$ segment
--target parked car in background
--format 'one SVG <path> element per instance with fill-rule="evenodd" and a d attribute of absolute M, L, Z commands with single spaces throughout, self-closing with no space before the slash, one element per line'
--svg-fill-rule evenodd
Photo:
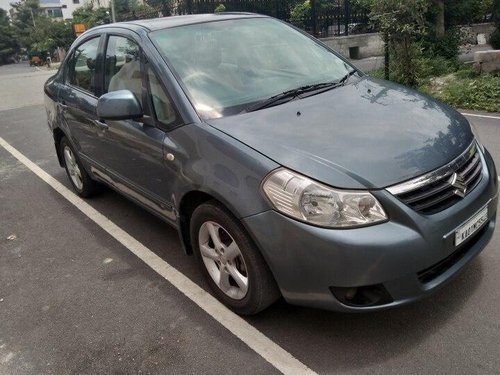
<path fill-rule="evenodd" d="M 116 190 L 175 227 L 188 254 L 194 254 L 216 297 L 239 314 L 257 314 L 282 295 L 289 303 L 346 312 L 384 309 L 417 300 L 441 288 L 485 247 L 494 232 L 498 184 L 493 158 L 475 136 L 469 122 L 453 109 L 411 89 L 366 76 L 338 54 L 310 36 L 276 19 L 253 14 L 215 14 L 182 16 L 105 25 L 87 31 L 75 41 L 59 71 L 45 85 L 45 105 L 59 160 L 79 196 L 88 197 L 97 192 L 100 182 Z"/>

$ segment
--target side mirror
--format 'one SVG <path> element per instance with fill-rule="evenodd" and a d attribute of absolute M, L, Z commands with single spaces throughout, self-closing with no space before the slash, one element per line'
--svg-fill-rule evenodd
<path fill-rule="evenodd" d="M 139 119 L 143 117 L 143 111 L 140 103 L 134 94 L 128 90 L 118 90 L 103 95 L 99 98 L 97 106 L 97 114 L 100 119 L 107 120 L 116 120 Z"/>

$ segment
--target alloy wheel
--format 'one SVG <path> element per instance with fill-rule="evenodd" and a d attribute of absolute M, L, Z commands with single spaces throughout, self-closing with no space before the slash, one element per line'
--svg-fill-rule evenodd
<path fill-rule="evenodd" d="M 69 146 L 65 146 L 63 151 L 66 167 L 69 175 L 73 183 L 78 190 L 83 190 L 83 180 L 81 171 L 78 165 L 75 157 L 70 147 Z"/>
<path fill-rule="evenodd" d="M 209 274 L 217 286 L 228 296 L 233 299 L 240 300 L 244 298 L 248 291 L 248 274 L 246 265 L 242 254 L 238 245 L 231 235 L 220 225 L 212 221 L 206 221 L 201 225 L 198 236 L 200 253 L 204 264 Z"/>

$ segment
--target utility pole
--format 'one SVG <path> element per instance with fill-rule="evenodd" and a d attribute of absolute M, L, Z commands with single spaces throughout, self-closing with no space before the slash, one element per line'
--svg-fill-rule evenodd
<path fill-rule="evenodd" d="M 111 12 L 112 22 L 114 23 L 116 22 L 115 7 L 114 0 L 110 0 L 111 6 Z"/>
<path fill-rule="evenodd" d="M 33 26 L 36 28 L 36 25 L 34 17 L 33 10 L 34 9 L 30 8 L 31 17 L 32 17 Z"/>
<path fill-rule="evenodd" d="M 310 3 L 311 7 L 312 23 L 312 32 L 314 36 L 318 36 L 317 23 L 316 2 L 315 0 L 311 0 Z"/>
<path fill-rule="evenodd" d="M 350 6 L 349 1 L 351 0 L 344 0 L 344 35 L 346 35 L 346 37 L 349 33 L 350 13 Z"/>

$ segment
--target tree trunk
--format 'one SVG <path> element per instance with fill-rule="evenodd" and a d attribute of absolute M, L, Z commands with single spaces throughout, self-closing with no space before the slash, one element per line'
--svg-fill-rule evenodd
<path fill-rule="evenodd" d="M 390 63 L 389 58 L 390 60 L 389 45 L 389 37 L 387 33 L 385 33 L 384 36 L 384 78 L 389 81 L 390 75 Z"/>
<path fill-rule="evenodd" d="M 316 36 L 318 35 L 317 24 L 317 11 L 316 7 L 317 5 L 315 0 L 311 0 L 310 3 L 311 6 L 312 28 L 313 35 Z"/>
<path fill-rule="evenodd" d="M 435 0 L 433 1 L 436 7 L 435 29 L 436 35 L 438 37 L 443 37 L 445 33 L 445 0 Z"/>

